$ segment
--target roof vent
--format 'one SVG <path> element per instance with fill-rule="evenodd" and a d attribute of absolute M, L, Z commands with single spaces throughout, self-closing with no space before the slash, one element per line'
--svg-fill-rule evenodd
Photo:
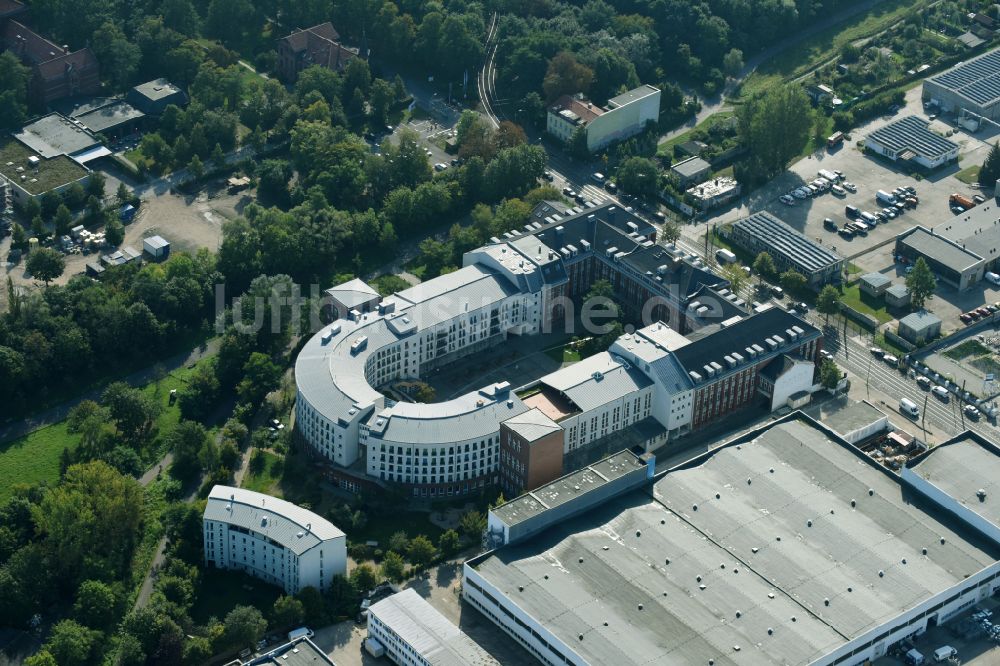
<path fill-rule="evenodd" d="M 266 516 L 261 518 L 261 527 L 266 527 L 268 523 L 268 519 Z"/>
<path fill-rule="evenodd" d="M 980 502 L 984 502 L 986 498 L 986 490 L 981 488 L 977 490 L 976 494 Z"/>
<path fill-rule="evenodd" d="M 301 531 L 300 531 L 296 533 L 297 538 L 301 538 L 305 536 L 305 532 Z"/>

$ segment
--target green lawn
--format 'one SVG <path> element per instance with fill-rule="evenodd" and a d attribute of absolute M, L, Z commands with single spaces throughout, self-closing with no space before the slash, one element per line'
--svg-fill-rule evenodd
<path fill-rule="evenodd" d="M 887 312 L 883 301 L 861 292 L 857 284 L 845 286 L 842 293 L 842 302 L 860 312 L 873 316 L 878 320 L 880 324 L 890 321 L 894 317 Z"/>
<path fill-rule="evenodd" d="M 981 166 L 974 164 L 963 169 L 956 173 L 955 177 L 962 182 L 971 185 L 977 184 Z"/>
<path fill-rule="evenodd" d="M 673 157 L 673 147 L 690 140 L 693 133 L 698 130 L 702 130 L 706 131 L 715 125 L 732 117 L 735 113 L 731 111 L 721 111 L 708 117 L 704 121 L 688 131 L 681 134 L 658 146 L 657 150 L 657 154 L 661 156 L 668 156 Z"/>
<path fill-rule="evenodd" d="M 971 356 L 981 356 L 990 353 L 990 349 L 976 340 L 968 340 L 943 353 L 944 356 L 956 360 L 961 360 Z"/>
<path fill-rule="evenodd" d="M 13 484 L 46 481 L 54 482 L 59 477 L 59 459 L 64 447 L 73 452 L 79 443 L 80 436 L 67 432 L 67 422 L 63 421 L 35 431 L 5 444 L 0 444 L 0 504 L 10 497 Z M 169 393 L 171 389 L 184 387 L 193 369 L 182 367 L 167 375 L 158 382 L 152 382 L 143 388 L 144 392 L 157 400 L 163 408 L 156 422 L 155 428 L 158 433 L 158 441 L 162 441 L 163 435 L 174 429 L 181 419 L 178 404 L 169 405 Z M 145 452 L 146 463 L 151 464 L 162 455 L 163 451 L 154 446 Z"/>
<path fill-rule="evenodd" d="M 781 81 L 801 76 L 818 66 L 835 58 L 844 46 L 857 40 L 872 36 L 899 21 L 910 11 L 919 11 L 918 7 L 928 4 L 926 0 L 916 3 L 911 0 L 887 0 L 870 10 L 820 32 L 781 53 L 776 57 L 762 64 L 741 86 L 742 96 L 754 96 Z"/>
<path fill-rule="evenodd" d="M 281 457 L 273 453 L 264 450 L 262 453 L 265 459 L 264 467 L 260 473 L 256 474 L 248 473 L 242 482 L 241 487 L 257 492 L 279 496 L 280 492 L 272 491 L 272 487 L 276 485 L 281 478 L 282 472 Z"/>
<path fill-rule="evenodd" d="M 370 515 L 368 523 L 364 528 L 357 530 L 351 530 L 349 537 L 350 542 L 363 544 L 368 541 L 377 541 L 382 549 L 387 546 L 390 536 L 397 532 L 402 531 L 412 538 L 422 533 L 436 544 L 444 530 L 430 522 L 428 513 L 400 511 L 396 513 L 384 515 Z"/>
<path fill-rule="evenodd" d="M 569 344 L 561 347 L 557 347 L 549 349 L 544 352 L 547 356 L 560 363 L 573 363 L 581 361 L 581 355 L 579 351 Z"/>
<path fill-rule="evenodd" d="M 55 481 L 59 475 L 59 459 L 64 447 L 74 451 L 79 442 L 80 436 L 68 433 L 65 421 L 37 430 L 25 436 L 0 446 L 0 503 L 5 503 L 11 496 L 14 484 L 21 483 L 33 484 L 42 481 Z"/>
<path fill-rule="evenodd" d="M 212 567 L 207 567 L 202 570 L 201 582 L 197 587 L 197 595 L 191 611 L 191 617 L 197 624 L 203 624 L 212 616 L 222 620 L 235 605 L 251 605 L 265 612 L 272 607 L 274 602 L 283 592 L 280 587 L 267 584 L 244 573 L 216 569 Z"/>

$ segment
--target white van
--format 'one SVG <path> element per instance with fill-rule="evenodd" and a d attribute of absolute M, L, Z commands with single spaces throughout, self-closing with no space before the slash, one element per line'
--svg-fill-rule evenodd
<path fill-rule="evenodd" d="M 948 646 L 943 646 L 935 650 L 934 655 L 934 662 L 942 662 L 946 661 L 950 658 L 957 655 L 957 651 L 954 647 Z"/>
<path fill-rule="evenodd" d="M 719 263 L 726 264 L 734 263 L 737 259 L 736 255 L 729 250 L 724 248 L 719 248 L 721 249 L 716 250 L 715 255 Z"/>
<path fill-rule="evenodd" d="M 919 417 L 920 412 L 918 407 L 914 402 L 907 398 L 902 398 L 899 402 L 899 411 L 905 415 L 915 419 Z"/>
<path fill-rule="evenodd" d="M 867 211 L 861 212 L 861 220 L 865 223 L 870 227 L 874 228 L 878 224 L 878 220 L 875 215 Z"/>
<path fill-rule="evenodd" d="M 921 666 L 924 664 L 925 660 L 924 656 L 917 649 L 910 649 L 905 656 L 905 662 L 910 666 Z"/>
<path fill-rule="evenodd" d="M 314 637 L 314 632 L 307 627 L 301 627 L 288 632 L 288 639 L 290 642 L 303 637 L 310 638 Z"/>
<path fill-rule="evenodd" d="M 883 190 L 878 190 L 876 193 L 876 201 L 884 205 L 894 205 L 897 201 L 895 197 L 891 194 Z"/>
<path fill-rule="evenodd" d="M 989 272 L 984 273 L 984 279 L 991 283 L 995 285 L 1000 285 L 1000 277 L 997 273 Z"/>

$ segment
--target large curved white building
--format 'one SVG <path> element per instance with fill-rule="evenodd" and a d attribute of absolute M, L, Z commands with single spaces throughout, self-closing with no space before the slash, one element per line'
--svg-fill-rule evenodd
<path fill-rule="evenodd" d="M 504 487 L 521 488 L 533 477 L 526 468 L 529 464 L 544 465 L 547 475 L 561 471 L 562 456 L 635 425 L 658 443 L 685 434 L 691 421 L 693 381 L 705 374 L 705 387 L 727 372 L 691 375 L 671 360 L 680 379 L 652 367 L 653 360 L 672 351 L 680 342 L 663 343 L 663 333 L 651 333 L 648 353 L 627 339 L 608 352 L 542 378 L 535 396 L 521 400 L 507 382 L 492 384 L 446 401 L 429 404 L 394 401 L 378 390 L 393 381 L 418 378 L 429 370 L 503 343 L 510 336 L 531 335 L 549 330 L 555 320 L 572 315 L 573 300 L 587 293 L 594 281 L 607 278 L 630 319 L 653 321 L 687 334 L 708 324 L 739 321 L 748 314 L 740 300 L 725 289 L 726 282 L 692 257 L 671 246 L 655 245 L 655 228 L 629 212 L 610 204 L 560 211 L 542 203 L 523 232 L 512 232 L 464 255 L 465 267 L 378 301 L 369 286 L 356 279 L 327 291 L 331 311 L 347 314 L 308 339 L 296 361 L 296 432 L 321 456 L 343 470 L 337 482 L 352 485 L 357 478 L 402 485 L 421 498 L 460 495 L 499 481 L 498 466 L 511 465 Z M 750 369 L 785 351 L 797 351 L 803 342 L 792 336 L 740 370 L 749 378 Z M 544 436 L 542 462 L 523 459 L 517 450 L 534 447 Z M 770 333 L 784 333 L 790 322 L 774 321 Z"/>
<path fill-rule="evenodd" d="M 335 575 L 346 575 L 346 535 L 330 522 L 315 514 L 285 500 L 240 488 L 217 485 L 210 491 L 203 517 L 205 562 L 220 568 L 241 570 L 265 581 L 280 586 L 290 595 L 310 586 L 324 592 Z"/>

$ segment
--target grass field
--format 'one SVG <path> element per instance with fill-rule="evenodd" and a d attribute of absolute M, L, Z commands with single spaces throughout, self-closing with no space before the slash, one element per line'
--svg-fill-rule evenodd
<path fill-rule="evenodd" d="M 0 503 L 4 503 L 11 496 L 14 484 L 23 483 L 33 484 L 42 481 L 55 481 L 59 475 L 59 459 L 64 448 L 74 451 L 79 442 L 79 435 L 70 434 L 67 430 L 66 423 L 62 422 L 35 431 L 23 437 L 0 446 Z"/>
<path fill-rule="evenodd" d="M 956 173 L 955 177 L 962 182 L 971 185 L 977 184 L 981 166 L 974 164 L 963 169 Z"/>
<path fill-rule="evenodd" d="M 968 340 L 944 352 L 943 355 L 954 360 L 961 360 L 971 356 L 981 356 L 991 353 L 991 350 L 976 340 Z"/>
<path fill-rule="evenodd" d="M 421 512 L 408 512 L 402 511 L 397 513 L 377 516 L 371 515 L 368 523 L 364 528 L 352 531 L 349 538 L 352 543 L 364 543 L 368 541 L 377 541 L 380 547 L 384 548 L 393 534 L 400 531 L 404 532 L 411 538 L 421 534 L 427 537 L 436 544 L 444 530 L 430 522 L 429 514 Z"/>
<path fill-rule="evenodd" d="M 544 353 L 555 361 L 562 363 L 573 363 L 581 361 L 581 353 L 570 345 L 565 345 L 567 346 L 558 347 L 546 350 Z"/>
<path fill-rule="evenodd" d="M 43 481 L 55 481 L 59 475 L 59 460 L 63 449 L 75 450 L 81 437 L 68 432 L 64 421 L 40 429 L 5 444 L 0 444 L 0 504 L 10 497 L 13 485 L 17 483 L 35 483 Z M 169 405 L 169 390 L 185 386 L 188 378 L 195 369 L 183 367 L 176 370 L 157 382 L 153 382 L 143 387 L 143 391 L 161 404 L 162 410 L 156 421 L 155 428 L 158 434 L 157 442 L 162 440 L 163 435 L 174 429 L 181 419 L 178 404 Z M 151 464 L 164 453 L 155 446 L 145 452 L 146 463 Z"/>
<path fill-rule="evenodd" d="M 915 3 L 911 0 L 887 0 L 868 11 L 820 32 L 787 49 L 762 65 L 744 81 L 740 91 L 743 96 L 755 96 L 776 83 L 801 76 L 837 56 L 841 49 L 849 43 L 875 35 L 903 18 L 907 12 L 916 10 L 916 5 L 924 6 L 926 2 Z"/>
<path fill-rule="evenodd" d="M 695 131 L 702 130 L 706 131 L 715 125 L 732 117 L 735 113 L 731 111 L 721 111 L 706 118 L 702 123 L 658 146 L 657 150 L 657 154 L 661 156 L 668 156 L 673 157 L 673 147 L 690 140 L 692 135 Z"/>
<path fill-rule="evenodd" d="M 282 474 L 282 458 L 275 454 L 267 451 L 262 451 L 265 461 L 262 471 L 256 474 L 248 473 L 245 477 L 241 486 L 252 491 L 279 496 L 282 494 L 276 489 L 272 489 L 280 479 Z"/>
<path fill-rule="evenodd" d="M 873 316 L 878 320 L 880 324 L 890 321 L 894 317 L 887 312 L 884 303 L 879 299 L 861 292 L 857 283 L 843 288 L 842 297 L 842 302 L 860 312 Z"/>

